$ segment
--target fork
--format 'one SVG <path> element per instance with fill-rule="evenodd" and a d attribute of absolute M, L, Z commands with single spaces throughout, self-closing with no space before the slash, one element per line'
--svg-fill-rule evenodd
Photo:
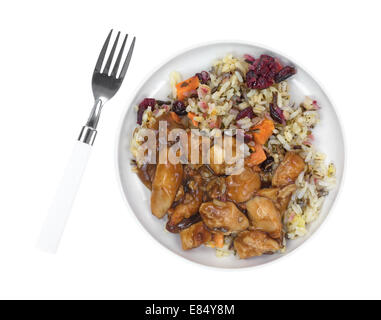
<path fill-rule="evenodd" d="M 88 119 L 86 123 L 82 128 L 61 182 L 50 208 L 48 214 L 41 231 L 37 246 L 44 251 L 52 253 L 56 252 L 72 207 L 84 171 L 97 133 L 97 127 L 103 106 L 109 100 L 114 96 L 119 89 L 125 77 L 132 55 L 135 43 L 135 37 L 133 38 L 119 75 L 118 72 L 128 35 L 125 36 L 111 72 L 110 71 L 114 56 L 120 36 L 120 32 L 118 32 L 103 69 L 102 68 L 113 30 L 111 30 L 102 48 L 95 67 L 92 78 L 92 88 L 95 102 Z"/>

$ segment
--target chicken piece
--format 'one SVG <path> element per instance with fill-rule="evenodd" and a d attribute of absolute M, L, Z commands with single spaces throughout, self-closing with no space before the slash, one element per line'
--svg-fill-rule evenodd
<path fill-rule="evenodd" d="M 202 181 L 201 176 L 197 175 L 199 176 L 194 176 L 192 180 L 188 181 L 187 187 L 190 191 L 186 193 L 181 203 L 177 205 L 174 209 L 171 209 L 171 214 L 169 220 L 169 225 L 176 225 L 182 221 L 183 219 L 188 218 L 193 215 L 197 213 L 202 202 L 203 196 L 203 192 L 201 189 L 201 185 Z"/>
<path fill-rule="evenodd" d="M 270 237 L 265 233 L 261 231 L 255 230 L 249 231 L 243 231 L 235 238 L 234 243 L 234 247 L 240 258 L 243 259 L 256 256 L 260 256 L 267 253 L 273 253 L 277 251 L 281 248 L 279 243 L 275 240 Z"/>
<path fill-rule="evenodd" d="M 228 138 L 226 144 L 226 151 L 225 148 L 225 143 L 224 138 L 221 146 L 217 144 L 213 145 L 209 150 L 210 162 L 209 166 L 213 171 L 217 175 L 225 175 L 230 168 L 234 167 L 235 163 L 231 163 L 231 159 L 229 159 L 229 154 L 232 158 L 236 157 L 236 138 Z M 231 148 L 231 153 L 228 152 L 228 148 Z"/>
<path fill-rule="evenodd" d="M 175 202 L 179 201 L 183 199 L 184 195 L 185 194 L 183 185 L 180 185 L 180 186 L 176 194 L 174 201 Z"/>
<path fill-rule="evenodd" d="M 226 179 L 227 185 L 227 195 L 229 199 L 238 202 L 244 202 L 250 199 L 254 195 L 255 191 L 259 190 L 261 185 L 260 177 L 258 173 L 255 172 L 250 168 L 246 166 L 241 174 L 228 176 Z"/>
<path fill-rule="evenodd" d="M 260 230 L 266 232 L 273 238 L 277 239 L 281 237 L 282 230 L 282 226 L 281 217 L 279 210 L 275 206 L 273 201 L 269 199 L 264 197 L 257 196 L 246 203 L 249 218 L 251 223 L 256 230 Z"/>
<path fill-rule="evenodd" d="M 166 164 L 158 164 L 156 170 L 155 176 L 152 184 L 151 205 L 151 211 L 156 217 L 161 218 L 166 214 L 168 210 L 171 206 L 175 198 L 181 183 L 183 175 L 183 168 L 182 164 L 173 164 L 170 163 Z"/>
<path fill-rule="evenodd" d="M 211 240 L 212 236 L 211 232 L 207 229 L 202 221 L 199 222 L 195 224 L 194 224 L 188 228 L 181 231 L 180 234 L 182 245 L 183 250 L 187 250 L 198 247 L 202 244 L 207 242 Z"/>
<path fill-rule="evenodd" d="M 287 208 L 291 198 L 292 194 L 296 191 L 297 187 L 295 184 L 290 184 L 292 185 L 288 185 L 279 190 L 277 197 L 277 201 L 279 209 L 282 215 Z"/>
<path fill-rule="evenodd" d="M 295 182 L 300 173 L 304 170 L 305 166 L 304 160 L 297 154 L 293 152 L 287 152 L 283 160 L 276 169 L 272 179 L 272 185 L 276 187 L 281 187 Z"/>
<path fill-rule="evenodd" d="M 199 211 L 202 218 L 207 227 L 213 231 L 221 232 L 225 234 L 229 234 L 236 231 L 243 231 L 249 227 L 249 222 L 247 218 L 236 206 L 233 202 L 224 202 L 216 200 L 210 202 L 206 202 L 201 205 Z"/>
<path fill-rule="evenodd" d="M 260 190 L 255 194 L 259 196 L 268 198 L 275 202 L 277 201 L 278 194 L 279 190 L 279 188 L 265 188 Z"/>
<path fill-rule="evenodd" d="M 207 195 L 212 199 L 220 199 L 224 197 L 225 196 L 226 188 L 226 182 L 224 177 L 214 177 L 207 183 L 206 188 Z"/>
<path fill-rule="evenodd" d="M 184 218 L 188 218 L 193 215 L 197 213 L 202 201 L 202 194 L 201 192 L 197 194 L 199 195 L 193 195 L 189 193 L 185 194 L 184 200 L 178 205 L 173 209 L 171 209 L 170 222 L 171 225 L 175 225 L 182 221 Z"/>

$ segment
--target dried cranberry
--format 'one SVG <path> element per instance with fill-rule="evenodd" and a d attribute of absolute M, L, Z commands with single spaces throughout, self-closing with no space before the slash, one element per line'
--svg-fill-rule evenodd
<path fill-rule="evenodd" d="M 286 123 L 286 121 L 282 110 L 278 107 L 277 103 L 277 99 L 278 95 L 276 92 L 273 97 L 273 102 L 269 104 L 270 110 L 270 115 L 273 120 L 281 124 L 285 125 Z"/>
<path fill-rule="evenodd" d="M 245 54 L 244 57 L 246 62 L 250 64 L 253 64 L 255 60 L 254 57 L 250 56 L 252 55 Z"/>
<path fill-rule="evenodd" d="M 196 75 L 199 79 L 199 81 L 203 84 L 207 84 L 210 80 L 210 76 L 208 72 L 204 71 L 200 72 L 202 73 L 196 73 Z"/>
<path fill-rule="evenodd" d="M 250 118 L 251 119 L 255 117 L 254 113 L 252 109 L 252 107 L 248 107 L 238 113 L 236 117 L 236 119 L 237 121 L 246 117 Z"/>
<path fill-rule="evenodd" d="M 281 66 L 279 62 L 272 57 L 267 55 L 261 55 L 259 59 L 255 60 L 253 64 L 249 66 L 249 70 L 246 75 L 246 83 L 249 88 L 256 89 L 264 89 L 269 87 L 274 84 L 274 78 L 277 73 L 281 70 Z"/>
<path fill-rule="evenodd" d="M 247 143 L 252 141 L 253 139 L 253 135 L 249 134 L 244 134 L 244 142 Z"/>
<path fill-rule="evenodd" d="M 286 123 L 285 116 L 284 118 L 283 112 L 278 106 L 273 104 L 274 103 L 270 103 L 270 115 L 273 120 L 281 124 L 285 125 Z"/>
<path fill-rule="evenodd" d="M 296 70 L 295 68 L 290 66 L 286 66 L 277 73 L 274 78 L 275 82 L 278 83 L 285 80 L 295 74 L 296 74 Z"/>
<path fill-rule="evenodd" d="M 187 114 L 186 110 L 186 106 L 185 105 L 182 101 L 177 100 L 173 102 L 172 106 L 172 110 L 178 115 L 182 116 Z"/>
<path fill-rule="evenodd" d="M 152 98 L 146 98 L 142 100 L 142 101 L 139 105 L 137 115 L 137 122 L 140 126 L 142 124 L 142 120 L 144 112 L 148 107 L 154 108 L 156 104 L 156 100 Z"/>

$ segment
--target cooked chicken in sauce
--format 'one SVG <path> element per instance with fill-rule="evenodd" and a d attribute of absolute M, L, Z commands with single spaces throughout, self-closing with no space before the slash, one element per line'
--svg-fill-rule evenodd
<path fill-rule="evenodd" d="M 179 200 L 180 203 L 173 208 L 168 210 L 170 224 L 175 225 L 181 222 L 184 218 L 188 218 L 193 215 L 197 213 L 202 202 L 203 194 L 201 188 L 202 181 L 201 176 L 196 176 L 191 180 L 189 180 L 186 188 L 190 190 L 184 194 L 181 200 Z"/>
<path fill-rule="evenodd" d="M 182 244 L 182 249 L 187 250 L 198 247 L 203 244 L 211 240 L 212 236 L 211 232 L 206 228 L 204 223 L 201 221 L 180 232 L 180 236 Z"/>
<path fill-rule="evenodd" d="M 257 196 L 247 202 L 246 205 L 248 213 L 249 218 L 252 225 L 256 230 L 260 230 L 268 233 L 271 237 L 276 239 L 280 238 L 282 230 L 282 225 L 280 212 L 276 207 L 273 201 L 269 199 L 264 197 Z"/>
<path fill-rule="evenodd" d="M 248 219 L 236 206 L 233 202 L 228 201 L 224 202 L 216 200 L 212 200 L 214 201 L 203 203 L 200 207 L 200 214 L 203 220 L 208 228 L 213 231 L 217 231 L 221 232 L 225 234 L 229 234 L 233 232 L 237 232 L 245 230 L 249 227 L 249 223 Z"/>
<path fill-rule="evenodd" d="M 277 201 L 278 207 L 282 215 L 284 212 L 287 208 L 290 201 L 292 195 L 296 190 L 297 188 L 295 184 L 290 184 L 280 189 L 277 196 Z"/>
<path fill-rule="evenodd" d="M 198 247 L 203 244 L 223 247 L 225 236 L 233 240 L 234 248 L 241 259 L 274 252 L 280 250 L 284 235 L 282 221 L 282 216 L 287 208 L 291 198 L 296 189 L 295 180 L 305 167 L 303 159 L 297 154 L 293 152 L 287 152 L 279 165 L 271 172 L 267 168 L 265 172 L 254 166 L 245 166 L 239 174 L 226 175 L 226 169 L 230 167 L 224 161 L 224 150 L 220 150 L 222 163 L 205 165 L 201 164 L 171 164 L 145 165 L 138 169 L 138 175 L 147 188 L 152 189 L 151 200 L 151 210 L 156 217 L 163 218 L 166 214 L 168 218 L 166 227 L 169 232 L 180 234 L 183 249 L 187 250 Z M 172 121 L 169 126 L 179 126 Z M 210 161 L 214 161 L 213 155 Z"/>
<path fill-rule="evenodd" d="M 260 177 L 258 173 L 253 171 L 252 168 L 246 167 L 243 172 L 237 175 L 231 175 L 226 178 L 227 191 L 227 195 L 228 199 L 232 200 L 235 202 L 244 202 L 250 199 L 254 195 L 255 191 L 259 190 L 261 185 Z"/>
<path fill-rule="evenodd" d="M 157 164 L 155 175 L 152 183 L 151 206 L 152 213 L 159 218 L 163 218 L 172 204 L 176 196 L 178 190 L 182 181 L 183 173 L 183 168 L 182 164 L 176 164 L 176 165 L 168 163 L 168 164 Z"/>
<path fill-rule="evenodd" d="M 293 152 L 287 152 L 283 160 L 275 171 L 272 180 L 272 185 L 275 187 L 279 187 L 294 183 L 297 178 L 301 172 L 305 169 L 305 163 L 303 159 L 297 154 Z"/>
<path fill-rule="evenodd" d="M 263 254 L 273 253 L 277 251 L 281 248 L 278 242 L 265 233 L 261 231 L 253 230 L 241 232 L 234 240 L 234 247 L 237 253 L 241 259 L 245 259 L 250 257 L 259 256 Z"/>

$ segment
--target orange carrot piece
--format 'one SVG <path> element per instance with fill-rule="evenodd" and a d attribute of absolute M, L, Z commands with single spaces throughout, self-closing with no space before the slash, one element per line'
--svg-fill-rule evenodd
<path fill-rule="evenodd" d="M 178 100 L 184 100 L 184 99 L 190 91 L 196 90 L 199 86 L 199 79 L 197 76 L 193 76 L 193 77 L 178 83 L 176 86 L 177 92 L 177 96 Z"/>
<path fill-rule="evenodd" d="M 273 121 L 268 119 L 264 119 L 264 120 L 255 126 L 251 128 L 251 130 L 255 130 L 257 131 L 253 133 L 254 141 L 258 144 L 264 145 L 272 134 L 275 127 Z"/>
<path fill-rule="evenodd" d="M 194 120 L 194 118 L 196 115 L 194 113 L 188 112 L 188 116 L 192 121 L 193 125 L 197 127 L 198 126 L 198 122 Z"/>
<path fill-rule="evenodd" d="M 170 114 L 173 120 L 177 123 L 181 123 L 181 119 L 180 118 L 175 112 L 171 111 Z"/>
<path fill-rule="evenodd" d="M 216 247 L 218 248 L 222 248 L 224 245 L 224 235 L 221 233 L 216 233 L 214 234 L 213 235 L 213 239 Z"/>
<path fill-rule="evenodd" d="M 263 149 L 262 145 L 257 143 L 253 148 L 252 146 L 253 153 L 251 153 L 251 154 L 247 161 L 247 165 L 250 166 L 250 167 L 259 165 L 261 163 L 266 160 L 266 155 Z"/>

